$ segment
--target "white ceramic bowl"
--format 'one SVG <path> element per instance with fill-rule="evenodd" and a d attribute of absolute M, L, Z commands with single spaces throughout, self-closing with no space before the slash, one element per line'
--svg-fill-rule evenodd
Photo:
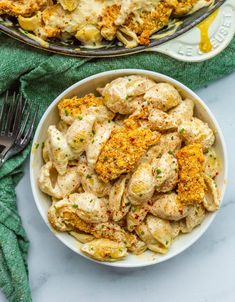
<path fill-rule="evenodd" d="M 226 148 L 223 135 L 215 118 L 209 109 L 201 99 L 193 92 L 188 88 L 179 82 L 171 78 L 161 74 L 144 70 L 132 69 L 127 69 L 123 70 L 116 70 L 100 73 L 78 82 L 67 89 L 54 100 L 43 115 L 35 133 L 31 155 L 30 166 L 30 176 L 33 195 L 38 209 L 45 222 L 59 240 L 60 240 L 71 249 L 77 253 L 91 260 L 80 252 L 80 243 L 67 233 L 56 232 L 48 223 L 47 214 L 48 209 L 51 203 L 50 197 L 40 191 L 38 185 L 38 177 L 40 169 L 43 163 L 41 148 L 42 144 L 45 140 L 48 126 L 57 123 L 59 117 L 57 107 L 58 102 L 64 98 L 69 98 L 76 95 L 81 96 L 90 92 L 94 92 L 97 87 L 102 87 L 107 83 L 118 77 L 126 75 L 135 74 L 148 76 L 154 80 L 159 81 L 168 82 L 174 85 L 184 95 L 195 101 L 195 114 L 208 124 L 213 129 L 216 136 L 216 142 L 215 146 L 221 165 L 221 170 L 219 175 L 216 179 L 222 201 L 225 190 L 227 174 L 227 161 Z M 113 262 L 112 263 L 102 262 L 102 264 L 118 267 L 138 267 L 152 265 L 170 259 L 183 251 L 200 238 L 212 222 L 216 215 L 216 212 L 208 215 L 201 225 L 194 229 L 191 233 L 180 236 L 172 245 L 168 253 L 165 255 L 156 254 L 150 251 L 148 251 L 141 255 L 137 256 L 129 254 L 127 258 L 121 261 Z M 36 149 L 34 144 L 39 144 L 40 147 Z"/>

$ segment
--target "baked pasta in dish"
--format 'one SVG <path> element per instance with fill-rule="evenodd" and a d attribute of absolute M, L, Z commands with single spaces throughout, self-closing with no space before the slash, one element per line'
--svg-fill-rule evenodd
<path fill-rule="evenodd" d="M 91 93 L 79 98 L 62 99 L 58 104 L 60 119 L 58 124 L 49 126 L 42 151 L 45 163 L 41 168 L 38 184 L 41 190 L 53 200 L 48 212 L 48 219 L 53 228 L 60 232 L 68 232 L 83 244 L 81 248 L 83 253 L 99 261 L 116 261 L 127 257 L 128 253 L 141 254 L 148 249 L 156 253 L 166 254 L 175 238 L 182 233 L 189 233 L 204 220 L 208 212 L 215 211 L 219 208 L 219 196 L 216 185 L 215 179 L 219 172 L 219 163 L 214 147 L 215 135 L 207 124 L 194 115 L 194 101 L 183 97 L 176 88 L 168 83 L 158 83 L 144 76 L 131 75 L 117 78 L 103 87 L 97 87 L 97 95 Z"/>
<path fill-rule="evenodd" d="M 132 48 L 138 45 L 148 45 L 150 42 L 151 35 L 168 25 L 177 17 L 188 14 L 196 9 L 210 5 L 213 0 L 56 0 L 0 0 L 0 15 L 3 14 L 11 15 L 17 18 L 19 25 L 26 33 L 29 32 L 31 38 L 34 37 L 38 41 L 48 41 L 52 38 L 56 38 L 66 42 L 72 38 L 74 38 L 79 41 L 81 46 L 90 47 L 102 47 L 105 41 L 118 41 L 128 48 Z"/>

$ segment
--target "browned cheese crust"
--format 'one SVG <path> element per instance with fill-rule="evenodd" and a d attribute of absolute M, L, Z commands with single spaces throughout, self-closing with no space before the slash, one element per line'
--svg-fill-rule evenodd
<path fill-rule="evenodd" d="M 44 0 L 0 0 L 0 14 L 3 13 L 15 16 L 19 16 L 20 15 L 25 16 L 29 16 L 41 10 L 47 6 L 47 4 L 51 2 L 52 1 Z"/>

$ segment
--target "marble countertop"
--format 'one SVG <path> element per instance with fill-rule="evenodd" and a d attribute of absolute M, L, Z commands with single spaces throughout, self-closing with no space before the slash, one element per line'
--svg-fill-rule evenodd
<path fill-rule="evenodd" d="M 223 131 L 227 145 L 229 158 L 229 180 L 224 202 L 215 220 L 207 231 L 194 245 L 184 252 L 171 260 L 150 267 L 135 269 L 116 269 L 91 262 L 74 253 L 61 243 L 49 230 L 42 219 L 35 205 L 30 187 L 29 172 L 29 160 L 25 166 L 25 175 L 17 187 L 18 205 L 22 220 L 30 241 L 29 261 L 29 275 L 33 298 L 33 302 L 73 302 L 80 301 L 89 302 L 110 301 L 114 302 L 127 301 L 144 302 L 148 301 L 181 302 L 235 302 L 235 296 L 235 198 L 235 77 L 235 73 L 202 89 L 197 92 L 207 104 L 215 115 Z M 0 301 L 5 302 L 5 299 L 0 292 Z"/>

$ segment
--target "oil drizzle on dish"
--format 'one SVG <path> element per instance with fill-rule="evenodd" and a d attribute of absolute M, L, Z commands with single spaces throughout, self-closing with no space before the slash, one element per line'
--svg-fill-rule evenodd
<path fill-rule="evenodd" d="M 212 45 L 209 36 L 209 29 L 211 25 L 215 19 L 218 13 L 218 9 L 215 11 L 207 18 L 199 24 L 196 26 L 199 28 L 200 32 L 200 42 L 199 47 L 202 52 L 210 52 L 212 49 Z"/>

